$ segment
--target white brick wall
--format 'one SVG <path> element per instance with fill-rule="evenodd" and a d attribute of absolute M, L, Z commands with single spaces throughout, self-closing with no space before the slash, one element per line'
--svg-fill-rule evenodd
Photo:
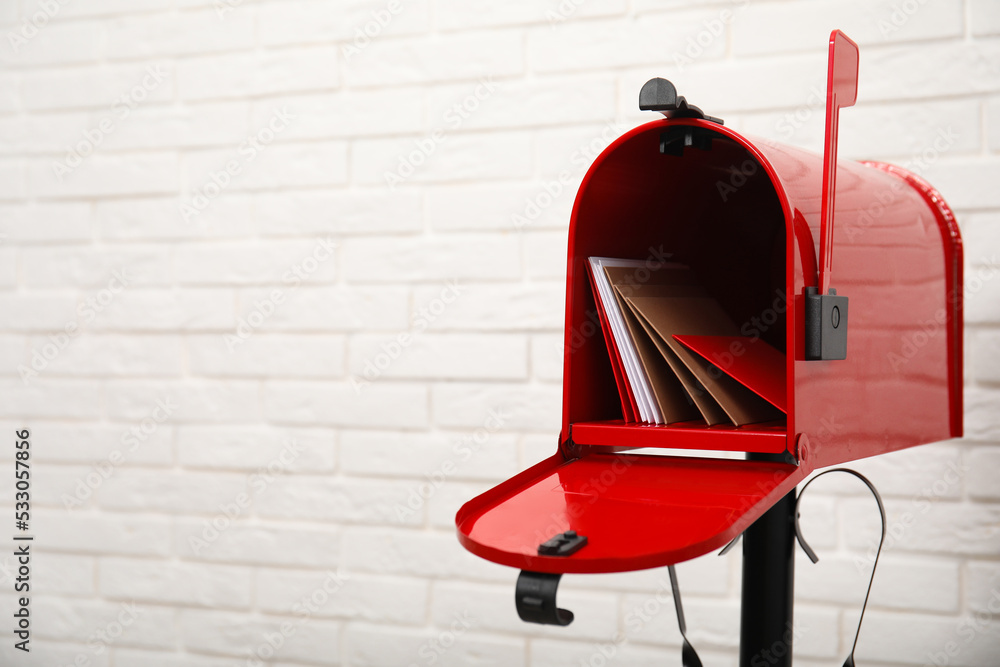
<path fill-rule="evenodd" d="M 681 0 L 6 0 L 0 11 L 0 366 L 0 425 L 31 428 L 35 466 L 32 654 L 14 652 L 9 633 L 0 644 L 2 664 L 114 667 L 226 667 L 266 659 L 281 665 L 490 666 L 667 665 L 680 649 L 672 607 L 664 604 L 636 630 L 627 621 L 663 587 L 664 571 L 566 578 L 559 598 L 579 619 L 567 629 L 543 628 L 518 622 L 511 599 L 516 572 L 473 557 L 457 545 L 452 518 L 460 503 L 554 451 L 559 420 L 566 227 L 574 193 L 587 165 L 612 138 L 649 117 L 635 110 L 638 89 L 650 76 L 668 76 L 690 100 L 739 130 L 820 149 L 827 34 L 838 26 L 862 44 L 859 106 L 843 112 L 841 157 L 908 162 L 951 127 L 955 142 L 922 172 L 956 208 L 966 243 L 967 275 L 985 277 L 967 298 L 966 438 L 857 464 L 884 492 L 893 534 L 878 573 L 857 655 L 859 663 L 888 667 L 1000 665 L 1000 562 L 1000 347 L 1000 169 L 1000 6 L 993 0 L 716 0 L 708 4 Z M 849 649 L 868 573 L 857 565 L 878 534 L 873 503 L 856 484 L 829 480 L 804 507 L 805 530 L 823 558 L 815 567 L 800 557 L 797 579 L 798 666 L 838 665 Z M 737 664 L 739 555 L 681 564 L 690 632 L 708 666 Z M 15 600 L 5 573 L 0 608 L 7 619 Z M 16 367 L 36 359 L 38 374 L 23 382 Z M 810 110 L 800 128 L 782 125 L 782 117 Z M 0 500 L 10 510 L 14 490 L 4 482 Z M 502 428 L 488 431 L 490 413 L 502 415 Z"/>

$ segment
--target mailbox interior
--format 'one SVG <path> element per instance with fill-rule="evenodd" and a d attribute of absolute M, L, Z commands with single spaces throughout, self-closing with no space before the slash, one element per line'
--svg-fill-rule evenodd
<path fill-rule="evenodd" d="M 789 348 L 789 294 L 787 217 L 775 184 L 756 154 L 729 134 L 704 121 L 662 121 L 647 124 L 624 136 L 596 160 L 577 195 L 570 235 L 568 269 L 563 442 L 570 436 L 574 444 L 615 448 L 655 447 L 775 453 L 787 450 L 787 420 L 735 426 L 707 426 L 702 420 L 668 425 L 625 424 L 605 340 L 596 321 L 596 307 L 587 273 L 587 257 L 602 256 L 677 262 L 688 265 L 702 284 L 745 335 L 758 336 L 783 353 Z M 661 154 L 661 139 L 668 130 L 674 134 L 686 127 L 698 131 L 696 145 L 685 146 L 681 155 Z M 774 372 L 787 378 L 787 364 Z"/>

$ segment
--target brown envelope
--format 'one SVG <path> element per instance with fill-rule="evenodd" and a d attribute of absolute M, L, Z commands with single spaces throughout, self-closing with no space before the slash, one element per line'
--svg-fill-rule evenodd
<path fill-rule="evenodd" d="M 735 425 L 740 426 L 746 424 L 781 419 L 783 413 L 751 390 L 718 369 L 675 339 L 673 335 L 737 336 L 739 331 L 714 299 L 708 297 L 668 296 L 633 296 L 626 299 L 640 320 L 645 320 L 648 325 L 681 361 L 719 404 Z M 634 289 L 633 294 L 642 294 L 648 291 L 641 288 Z"/>

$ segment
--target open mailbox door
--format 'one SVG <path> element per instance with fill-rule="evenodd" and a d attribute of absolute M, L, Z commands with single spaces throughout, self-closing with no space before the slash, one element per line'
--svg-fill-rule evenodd
<path fill-rule="evenodd" d="M 462 546 L 490 561 L 538 573 L 587 573 L 625 571 L 673 564 L 716 550 L 734 539 L 817 468 L 962 435 L 962 247 L 954 215 L 937 192 L 917 176 L 885 163 L 836 161 L 837 110 L 854 102 L 857 83 L 857 47 L 837 30 L 831 35 L 826 156 L 739 134 L 686 102 L 666 80 L 655 79 L 644 86 L 639 105 L 666 115 L 623 134 L 593 162 L 577 194 L 569 230 L 562 423 L 556 454 L 465 504 L 455 517 Z M 740 338 L 677 337 L 723 372 L 756 374 L 761 393 L 783 394 L 784 415 L 761 423 L 708 425 L 703 419 L 659 425 L 627 420 L 605 334 L 594 318 L 598 308 L 587 267 L 592 256 L 682 263 L 739 329 Z M 746 350 L 759 338 L 779 353 L 757 368 Z M 740 453 L 742 459 L 711 458 L 711 452 Z M 703 450 L 707 457 L 694 457 L 670 450 Z"/>

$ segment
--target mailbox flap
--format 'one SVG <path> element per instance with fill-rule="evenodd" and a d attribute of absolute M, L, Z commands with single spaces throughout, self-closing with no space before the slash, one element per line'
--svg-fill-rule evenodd
<path fill-rule="evenodd" d="M 591 453 L 579 459 L 566 460 L 560 455 L 551 457 L 462 506 L 456 517 L 459 539 L 469 551 L 500 564 L 537 572 L 560 573 L 591 573 L 626 571 L 670 565 L 719 549 L 736 537 L 811 471 L 812 467 L 767 461 L 697 458 L 621 453 Z M 540 556 L 538 547 L 567 530 L 586 538 L 586 545 L 566 556 Z"/>

